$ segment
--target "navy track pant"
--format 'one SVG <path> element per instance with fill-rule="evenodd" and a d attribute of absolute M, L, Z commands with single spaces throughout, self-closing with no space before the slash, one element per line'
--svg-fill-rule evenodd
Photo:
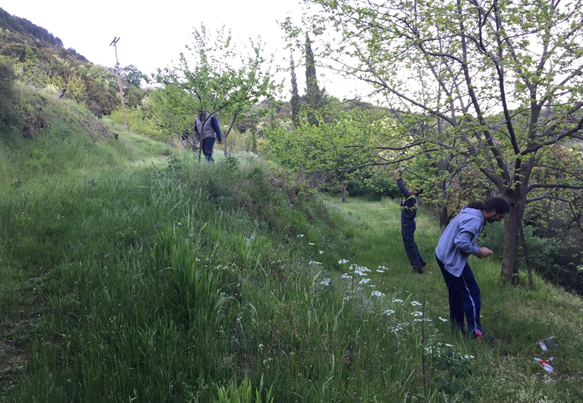
<path fill-rule="evenodd" d="M 414 219 L 409 219 L 401 218 L 401 230 L 403 242 L 405 250 L 410 262 L 414 269 L 420 269 L 423 265 L 424 261 L 420 254 L 417 246 L 414 239 L 414 235 L 416 228 L 416 224 Z"/>
<path fill-rule="evenodd" d="M 452 324 L 452 328 L 458 328 L 464 332 L 464 316 L 468 324 L 469 334 L 476 334 L 477 329 L 481 335 L 482 329 L 480 321 L 481 297 L 480 290 L 470 266 L 467 262 L 459 278 L 451 274 L 444 268 L 444 264 L 436 256 L 436 260 L 440 268 L 444 278 L 449 294 L 450 319 Z"/>
<path fill-rule="evenodd" d="M 202 142 L 202 151 L 205 156 L 206 160 L 209 162 L 214 162 L 214 160 L 212 156 L 215 140 L 215 138 L 204 138 Z"/>

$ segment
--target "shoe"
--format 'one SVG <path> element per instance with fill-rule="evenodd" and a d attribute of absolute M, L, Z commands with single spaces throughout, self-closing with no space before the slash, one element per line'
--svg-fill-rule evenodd
<path fill-rule="evenodd" d="M 424 268 L 427 264 L 427 262 L 425 261 L 421 261 L 421 268 Z"/>
<path fill-rule="evenodd" d="M 485 335 L 478 329 L 476 329 L 473 334 L 473 337 L 477 340 L 481 341 L 488 342 L 492 345 L 496 342 L 496 338 L 494 336 L 490 335 Z"/>

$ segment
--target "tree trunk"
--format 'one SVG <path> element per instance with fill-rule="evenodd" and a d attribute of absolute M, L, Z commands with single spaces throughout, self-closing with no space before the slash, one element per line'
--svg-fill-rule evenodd
<path fill-rule="evenodd" d="M 439 209 L 439 218 L 440 230 L 440 234 L 442 234 L 451 220 L 451 217 L 448 211 L 448 209 L 446 205 L 442 205 Z"/>
<path fill-rule="evenodd" d="M 344 182 L 341 184 L 341 188 L 342 202 L 345 203 L 346 201 L 346 191 L 347 187 L 345 183 Z"/>
<path fill-rule="evenodd" d="M 224 150 L 223 148 L 224 156 L 227 157 L 228 157 L 228 139 L 227 135 L 225 135 L 223 136 Z"/>
<path fill-rule="evenodd" d="M 522 218 L 524 213 L 526 200 L 510 200 L 510 211 L 505 219 L 504 226 L 504 248 L 501 275 L 501 279 L 513 285 L 518 285 L 519 281 L 518 268 L 518 256 L 520 241 L 520 231 L 522 224 Z"/>

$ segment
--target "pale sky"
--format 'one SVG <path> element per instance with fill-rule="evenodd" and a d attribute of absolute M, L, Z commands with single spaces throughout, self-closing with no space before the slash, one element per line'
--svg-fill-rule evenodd
<path fill-rule="evenodd" d="M 275 62 L 283 66 L 289 65 L 289 51 L 285 46 L 284 34 L 277 21 L 283 22 L 289 14 L 299 23 L 302 7 L 299 0 L 293 0 L 276 2 L 272 0 L 220 0 L 189 2 L 182 0 L 147 1 L 125 0 L 101 0 L 87 3 L 76 0 L 0 0 L 0 7 L 12 15 L 24 18 L 45 29 L 62 40 L 65 48 L 73 48 L 93 63 L 111 67 L 115 65 L 115 50 L 110 44 L 114 37 L 120 37 L 117 47 L 120 66 L 133 65 L 146 74 L 152 73 L 158 68 L 165 67 L 178 60 L 180 52 L 185 51 L 185 45 L 192 43 L 191 34 L 194 28 L 200 28 L 202 21 L 210 33 L 224 26 L 231 30 L 234 37 L 240 42 L 248 43 L 248 38 L 256 39 L 259 35 L 265 43 L 266 51 L 276 55 Z M 318 75 L 322 87 L 326 87 L 327 92 L 338 97 L 352 97 L 358 85 L 341 81 L 320 69 Z M 305 69 L 299 66 L 296 71 L 300 93 L 304 93 Z M 279 76 L 288 87 L 290 79 L 288 74 Z M 297 63 L 300 58 L 300 52 L 293 55 Z M 283 99 L 289 96 L 284 92 Z"/>

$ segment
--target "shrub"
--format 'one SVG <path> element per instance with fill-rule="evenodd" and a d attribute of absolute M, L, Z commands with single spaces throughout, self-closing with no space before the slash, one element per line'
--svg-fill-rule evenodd
<path fill-rule="evenodd" d="M 11 66 L 5 58 L 0 58 L 0 100 L 1 98 L 0 107 L 0 130 L 16 121 L 13 106 L 14 106 L 15 94 L 14 88 L 15 76 Z"/>
<path fill-rule="evenodd" d="M 570 289 L 577 285 L 580 274 L 574 264 L 564 264 L 566 247 L 557 238 L 543 237 L 536 236 L 534 233 L 536 229 L 532 226 L 524 226 L 524 233 L 530 261 L 533 269 L 547 280 Z M 503 226 L 503 222 L 490 224 L 484 228 L 484 235 L 481 239 L 480 245 L 487 247 L 497 252 L 495 256 L 501 257 L 504 245 Z M 519 252 L 519 270 L 526 270 L 527 267 L 523 249 L 521 245 Z"/>
<path fill-rule="evenodd" d="M 384 197 L 393 198 L 401 197 L 401 192 L 399 191 L 394 178 L 385 176 L 375 175 L 376 176 L 366 177 L 366 176 L 354 178 L 349 181 L 347 185 L 347 191 L 350 196 L 360 196 L 376 198 Z M 336 194 L 340 192 L 339 188 L 332 188 L 331 193 Z"/>

